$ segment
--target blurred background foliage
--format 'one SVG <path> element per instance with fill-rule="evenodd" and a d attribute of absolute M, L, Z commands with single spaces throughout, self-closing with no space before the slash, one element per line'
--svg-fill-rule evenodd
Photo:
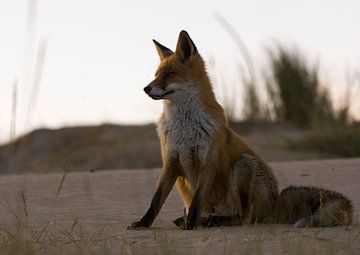
<path fill-rule="evenodd" d="M 329 86 L 320 79 L 319 64 L 313 64 L 299 48 L 277 44 L 267 50 L 268 64 L 261 72 L 254 69 L 254 61 L 243 40 L 231 25 L 221 15 L 215 17 L 234 41 L 245 63 L 238 68 L 239 75 L 235 85 L 215 80 L 215 87 L 221 87 L 224 92 L 220 101 L 223 105 L 231 127 L 244 137 L 246 141 L 267 160 L 292 160 L 335 157 L 353 157 L 360 156 L 360 123 L 350 115 L 350 108 L 359 95 L 356 91 L 360 83 L 360 76 L 357 72 L 348 81 L 346 92 L 340 105 L 335 105 L 330 93 Z M 36 171 L 41 172 L 62 171 L 64 168 L 83 171 L 91 171 L 103 169 L 138 168 L 161 167 L 160 148 L 154 124 L 138 126 L 104 124 L 99 126 L 64 128 L 55 130 L 39 129 L 13 140 L 15 132 L 11 132 L 10 142 L 0 146 L 0 173 Z M 15 81 L 13 97 L 13 118 L 11 131 L 15 130 L 17 98 L 17 85 Z M 29 109 L 33 109 L 39 92 L 39 81 L 34 81 L 32 100 Z M 36 69 L 43 70 L 43 60 L 41 62 Z M 39 73 L 37 80 L 41 80 L 41 70 Z M 215 65 L 213 60 L 208 65 Z"/>

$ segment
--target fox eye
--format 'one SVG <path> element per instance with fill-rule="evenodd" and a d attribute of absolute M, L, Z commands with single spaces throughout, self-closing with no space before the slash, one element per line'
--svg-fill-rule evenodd
<path fill-rule="evenodd" d="M 172 77 L 176 76 L 176 73 L 174 72 L 168 72 L 167 75 L 168 77 Z"/>

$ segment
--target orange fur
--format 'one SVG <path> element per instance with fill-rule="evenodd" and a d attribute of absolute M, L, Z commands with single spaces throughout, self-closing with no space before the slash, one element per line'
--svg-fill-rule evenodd
<path fill-rule="evenodd" d="M 133 223 L 129 228 L 134 228 L 151 225 L 167 196 L 173 181 L 165 182 L 161 179 L 172 179 L 176 175 L 176 185 L 188 214 L 186 229 L 191 229 L 197 225 L 201 216 L 207 216 L 212 214 L 227 215 L 237 215 L 248 222 L 252 222 L 263 219 L 273 209 L 278 192 L 276 180 L 271 170 L 257 154 L 236 134 L 229 128 L 223 109 L 215 98 L 210 81 L 205 68 L 205 64 L 192 41 L 186 32 L 182 31 L 179 36 L 177 47 L 174 53 L 154 40 L 161 61 L 155 74 L 155 78 L 144 90 L 152 99 L 164 99 L 164 109 L 158 125 L 158 132 L 160 140 L 163 163 L 163 171 L 156 194 L 146 215 L 138 222 Z"/>

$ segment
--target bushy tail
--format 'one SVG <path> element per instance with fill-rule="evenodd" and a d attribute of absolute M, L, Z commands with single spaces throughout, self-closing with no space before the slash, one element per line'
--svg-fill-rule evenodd
<path fill-rule="evenodd" d="M 343 205 L 344 201 L 326 201 L 323 205 L 311 215 L 300 219 L 295 222 L 294 227 L 323 227 L 330 226 L 347 225 L 351 224 L 352 220 L 352 208 L 346 207 L 345 209 Z"/>
<path fill-rule="evenodd" d="M 344 225 L 351 224 L 352 220 L 353 208 L 350 200 L 340 193 L 320 188 L 312 187 L 298 187 L 290 186 L 282 191 L 277 202 L 276 210 L 277 222 L 282 223 L 294 224 L 294 227 L 322 227 Z"/>

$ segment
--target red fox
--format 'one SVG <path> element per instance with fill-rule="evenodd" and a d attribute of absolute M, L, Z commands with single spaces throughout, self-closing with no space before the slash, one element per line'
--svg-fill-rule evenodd
<path fill-rule="evenodd" d="M 223 109 L 215 98 L 211 84 L 205 68 L 205 64 L 192 40 L 186 31 L 181 31 L 178 40 L 175 52 L 153 40 L 160 59 L 160 63 L 155 74 L 155 79 L 143 89 L 147 95 L 156 100 L 162 99 L 164 103 L 163 112 L 158 123 L 157 130 L 160 139 L 163 167 L 156 191 L 146 214 L 138 221 L 132 223 L 127 229 L 149 228 L 154 221 L 172 188 L 175 184 L 183 201 L 186 213 L 186 217 L 177 219 L 174 223 L 184 229 L 192 229 L 198 226 L 211 223 L 214 219 L 224 225 L 237 225 L 246 223 L 265 222 L 275 213 L 275 209 L 279 194 L 277 181 L 270 167 L 233 131 L 228 126 Z"/>

